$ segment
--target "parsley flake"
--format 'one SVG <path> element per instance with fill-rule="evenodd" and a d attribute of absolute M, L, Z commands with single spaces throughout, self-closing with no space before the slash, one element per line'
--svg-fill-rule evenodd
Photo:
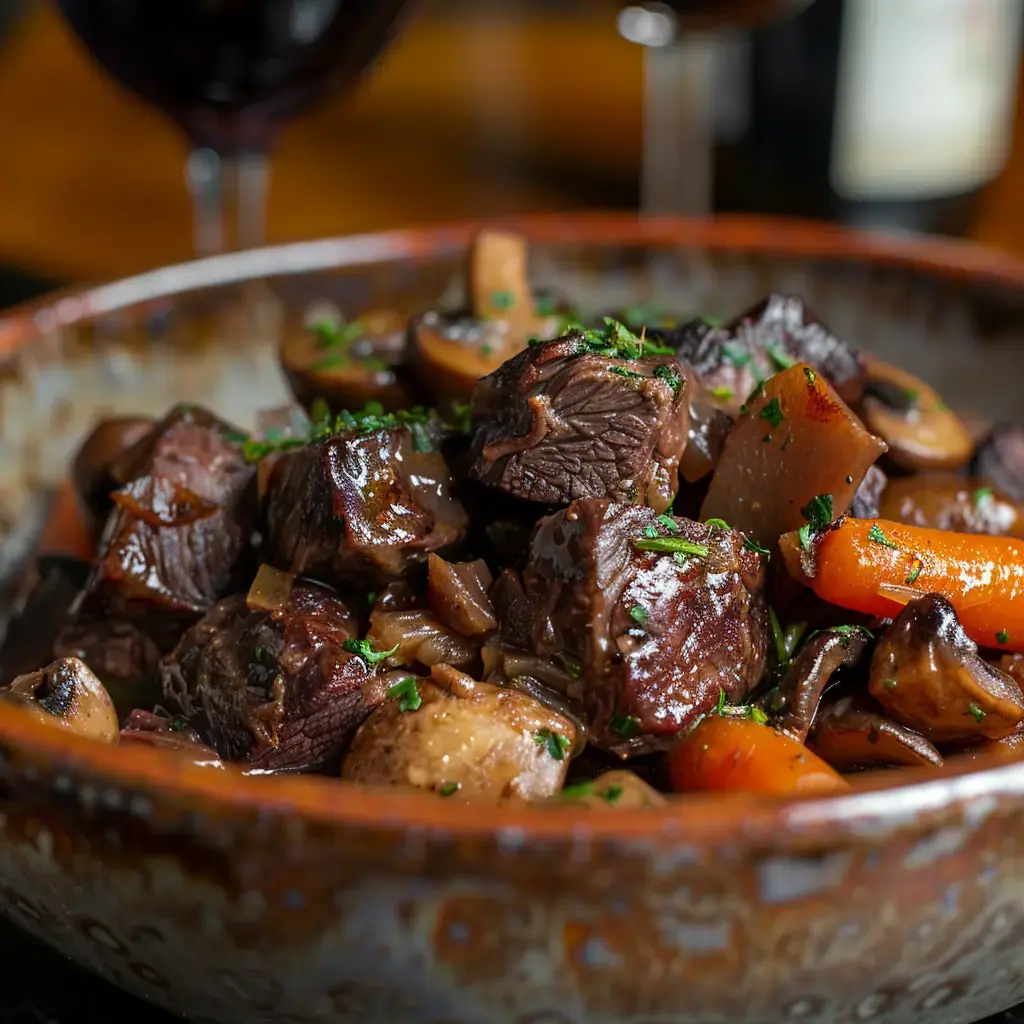
<path fill-rule="evenodd" d="M 973 495 L 973 501 L 975 508 L 979 508 L 985 503 L 993 497 L 994 493 L 992 488 L 988 487 L 983 487 L 976 490 Z"/>
<path fill-rule="evenodd" d="M 831 523 L 834 509 L 834 503 L 832 494 L 819 494 L 800 510 L 807 523 L 799 528 L 799 538 L 801 545 L 805 549 L 809 548 L 812 534 L 825 528 Z"/>
<path fill-rule="evenodd" d="M 975 720 L 978 723 L 982 722 L 987 716 L 987 712 L 980 708 L 977 704 L 972 702 L 968 706 L 968 712 Z"/>
<path fill-rule="evenodd" d="M 654 524 L 647 524 L 644 528 L 643 534 L 645 538 L 657 538 L 659 535 L 657 528 Z"/>
<path fill-rule="evenodd" d="M 618 716 L 612 719 L 610 727 L 612 732 L 616 735 L 624 739 L 631 739 L 641 735 L 641 728 L 638 719 L 632 716 Z"/>
<path fill-rule="evenodd" d="M 623 794 L 623 788 L 621 785 L 611 784 L 604 791 L 598 794 L 604 801 L 610 805 L 614 805 Z"/>
<path fill-rule="evenodd" d="M 721 385 L 711 389 L 711 394 L 716 400 L 728 402 L 734 397 L 734 393 L 733 389 L 727 386 Z"/>
<path fill-rule="evenodd" d="M 678 534 L 681 528 L 671 516 L 667 514 L 663 514 L 656 517 L 659 523 L 670 533 L 674 534 Z"/>
<path fill-rule="evenodd" d="M 764 349 L 779 372 L 790 368 L 796 364 L 796 360 L 791 357 L 780 348 L 776 346 L 766 345 Z"/>
<path fill-rule="evenodd" d="M 896 550 L 898 549 L 898 545 L 891 540 L 875 522 L 870 529 L 867 536 L 871 542 Z"/>
<path fill-rule="evenodd" d="M 346 639 L 342 645 L 344 650 L 357 656 L 371 669 L 382 661 L 395 654 L 398 650 L 398 643 L 391 650 L 379 652 L 374 650 L 374 640 L 368 637 L 363 639 Z"/>
<path fill-rule="evenodd" d="M 669 364 L 660 364 L 654 370 L 654 376 L 666 382 L 671 388 L 674 395 L 678 395 L 679 390 L 682 384 L 682 377 Z"/>
<path fill-rule="evenodd" d="M 398 706 L 399 712 L 409 712 L 418 710 L 422 705 L 422 698 L 419 692 L 416 677 L 408 676 L 391 686 L 387 692 L 387 699 L 392 700 L 399 700 Z"/>
<path fill-rule="evenodd" d="M 565 786 L 558 794 L 560 798 L 568 800 L 584 798 L 590 795 L 592 788 L 592 782 L 581 782 Z"/>
<path fill-rule="evenodd" d="M 995 635 L 998 644 L 1003 645 L 1007 644 L 1010 639 L 1010 634 L 1006 629 L 998 631 Z"/>
<path fill-rule="evenodd" d="M 634 539 L 633 543 L 638 550 L 651 552 L 680 554 L 701 557 L 707 557 L 709 550 L 707 546 L 683 538 L 669 537 L 645 537 Z"/>
<path fill-rule="evenodd" d="M 547 728 L 543 728 L 534 734 L 534 739 L 537 744 L 545 746 L 550 756 L 557 761 L 562 761 L 571 747 L 571 743 L 568 738 Z"/>
<path fill-rule="evenodd" d="M 750 537 L 744 537 L 744 549 L 763 555 L 770 560 L 771 553 L 770 550 L 762 546 Z"/>
<path fill-rule="evenodd" d="M 885 689 L 890 691 L 896 689 L 898 684 L 896 679 L 888 678 L 884 681 L 883 685 Z"/>
<path fill-rule="evenodd" d="M 781 402 L 778 396 L 775 396 L 760 410 L 759 418 L 768 422 L 773 428 L 777 428 L 781 423 L 784 418 Z"/>
<path fill-rule="evenodd" d="M 705 525 L 713 529 L 727 530 L 731 529 L 729 525 L 725 520 L 718 518 L 710 518 L 705 521 Z"/>
<path fill-rule="evenodd" d="M 461 784 L 457 782 L 444 782 L 439 788 L 438 792 L 441 797 L 449 797 L 455 794 L 460 788 Z"/>
<path fill-rule="evenodd" d="M 638 379 L 642 379 L 642 374 L 622 366 L 614 365 L 607 367 L 609 371 L 625 378 Z"/>
<path fill-rule="evenodd" d="M 915 559 L 912 564 L 910 573 L 908 575 L 905 580 L 905 584 L 909 586 L 915 583 L 921 574 L 923 567 L 922 563 L 919 559 Z"/>
<path fill-rule="evenodd" d="M 492 306 L 499 311 L 506 311 L 511 309 L 515 304 L 515 297 L 512 292 L 505 290 L 491 293 L 490 300 Z"/>
<path fill-rule="evenodd" d="M 645 626 L 649 619 L 649 612 L 640 605 L 634 605 L 629 611 L 630 617 L 641 626 Z"/>
<path fill-rule="evenodd" d="M 816 374 L 814 370 L 808 366 L 804 366 L 804 373 L 807 379 L 809 385 L 814 385 L 816 378 Z"/>

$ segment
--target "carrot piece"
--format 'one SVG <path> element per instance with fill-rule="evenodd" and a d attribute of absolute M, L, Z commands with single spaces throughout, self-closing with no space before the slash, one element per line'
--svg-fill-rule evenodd
<path fill-rule="evenodd" d="M 804 580 L 821 599 L 837 606 L 881 617 L 894 617 L 915 593 L 938 593 L 951 602 L 967 634 L 982 647 L 1024 652 L 1024 543 L 1021 539 L 949 532 L 885 521 L 846 519 L 814 541 L 813 576 Z M 794 547 L 790 536 L 782 547 L 785 556 Z M 794 559 L 786 556 L 787 565 L 793 570 Z"/>
<path fill-rule="evenodd" d="M 61 555 L 74 557 L 86 562 L 91 561 L 94 553 L 94 544 L 87 520 L 73 483 L 70 478 L 65 478 L 58 487 L 36 547 L 36 556 Z"/>
<path fill-rule="evenodd" d="M 678 743 L 669 754 L 669 772 L 673 789 L 678 791 L 709 790 L 725 791 L 730 790 L 770 794 L 788 794 L 841 791 L 849 788 L 848 783 L 830 766 L 801 743 L 752 720 L 712 714 L 705 718 Z"/>

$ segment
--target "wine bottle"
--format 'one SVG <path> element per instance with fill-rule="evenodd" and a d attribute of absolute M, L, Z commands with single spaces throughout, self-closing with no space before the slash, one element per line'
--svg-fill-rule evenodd
<path fill-rule="evenodd" d="M 735 36 L 723 43 L 722 77 L 715 95 L 719 112 L 715 192 L 716 208 L 832 219 L 856 226 L 960 234 L 970 226 L 980 188 L 1002 171 L 1012 140 L 1021 41 L 1022 7 L 1020 0 L 818 0 L 793 18 Z"/>

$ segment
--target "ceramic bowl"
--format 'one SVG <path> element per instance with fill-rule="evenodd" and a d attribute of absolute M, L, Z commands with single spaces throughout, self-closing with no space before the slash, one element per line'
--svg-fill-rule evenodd
<path fill-rule="evenodd" d="M 712 1024 L 717 1021 L 968 1021 L 1024 1000 L 1024 764 L 923 776 L 896 787 L 894 776 L 843 797 L 790 802 L 735 797 L 683 798 L 662 811 L 602 813 L 453 805 L 433 798 L 371 793 L 320 778 L 255 778 L 184 766 L 151 750 L 105 747 L 64 735 L 0 705 L 0 910 L 14 922 L 110 981 L 172 1011 L 217 1024 L 377 1024 Z M 473 224 L 300 244 L 210 259 L 44 302 L 0 320 L 0 557 L 9 575 L 30 548 L 45 500 L 76 440 L 99 413 L 159 412 L 174 399 L 204 401 L 242 424 L 286 396 L 273 348 L 316 302 L 332 302 L 348 312 L 385 302 L 411 312 L 458 296 L 458 271 Z M 527 219 L 518 223 L 535 241 L 533 276 L 601 309 L 640 299 L 709 314 L 732 315 L 773 288 L 800 293 L 842 336 L 912 367 L 959 405 L 991 417 L 1017 414 L 1024 368 L 1024 264 L 960 244 L 862 237 L 811 225 L 756 220 L 672 221 L 610 215 Z"/>

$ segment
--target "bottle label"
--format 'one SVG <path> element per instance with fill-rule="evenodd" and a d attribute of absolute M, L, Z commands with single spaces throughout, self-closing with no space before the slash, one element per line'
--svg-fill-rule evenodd
<path fill-rule="evenodd" d="M 1022 11 L 1020 0 L 845 0 L 831 169 L 831 187 L 841 197 L 852 201 L 923 200 L 971 192 L 999 174 L 1006 160 L 1011 142 L 1016 99 Z"/>

